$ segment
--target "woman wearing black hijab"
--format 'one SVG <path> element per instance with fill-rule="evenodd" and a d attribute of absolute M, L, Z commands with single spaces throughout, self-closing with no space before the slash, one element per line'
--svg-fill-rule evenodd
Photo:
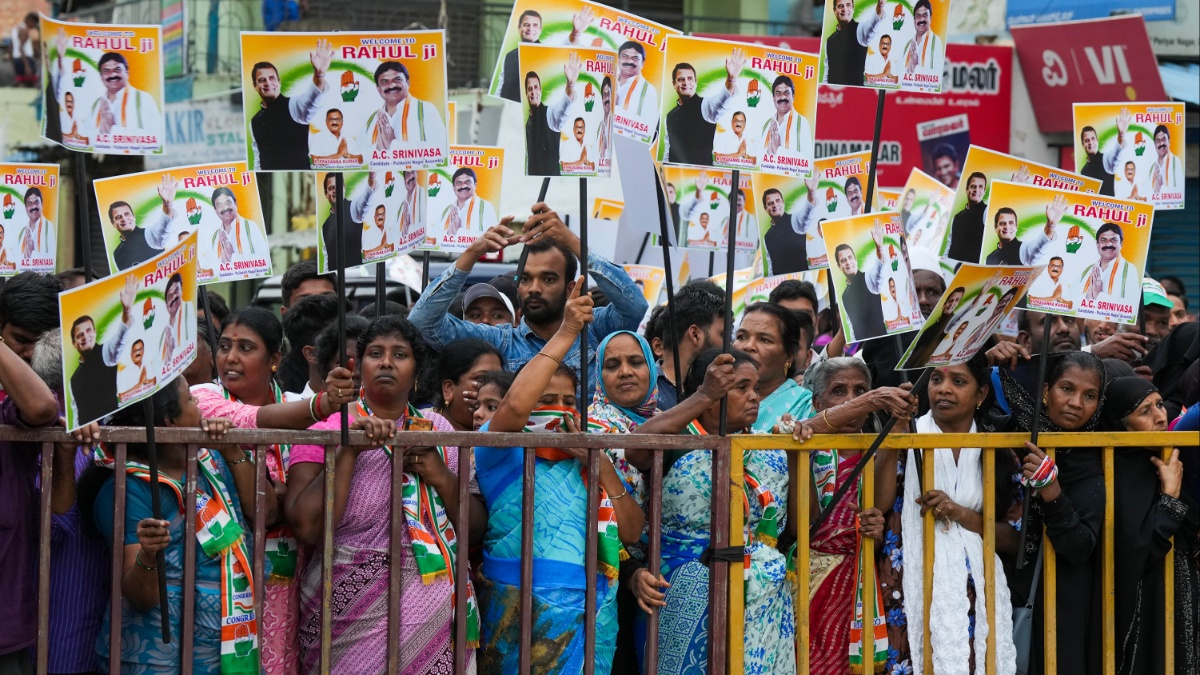
<path fill-rule="evenodd" d="M 1196 652 L 1197 606 L 1196 534 L 1200 524 L 1200 511 L 1192 498 L 1181 490 L 1183 468 L 1176 448 L 1165 462 L 1154 448 L 1115 448 L 1114 452 L 1115 504 L 1114 536 L 1117 673 L 1133 675 L 1163 672 L 1165 593 L 1162 562 L 1175 540 L 1176 670 L 1181 673 L 1200 673 L 1200 661 Z M 1161 395 L 1153 384 L 1139 377 L 1121 377 L 1108 383 L 1100 428 L 1107 431 L 1166 431 L 1168 415 Z"/>

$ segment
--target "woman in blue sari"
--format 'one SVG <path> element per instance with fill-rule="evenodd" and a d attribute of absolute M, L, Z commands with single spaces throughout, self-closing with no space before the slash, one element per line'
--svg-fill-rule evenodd
<path fill-rule="evenodd" d="M 476 583 L 483 617 L 478 670 L 488 673 L 518 673 L 519 660 L 519 604 L 523 593 L 533 595 L 533 673 L 575 675 L 583 670 L 585 648 L 584 615 L 586 596 L 585 550 L 587 539 L 587 488 L 583 477 L 587 451 L 537 447 L 534 486 L 533 589 L 520 589 L 523 452 L 518 447 L 475 447 L 476 477 L 490 513 L 484 541 L 484 562 Z M 568 300 L 562 325 L 540 353 L 522 369 L 481 431 L 579 431 L 574 411 L 576 383 L 573 374 L 561 362 L 592 315 L 591 297 L 579 297 L 578 281 Z M 596 673 L 609 673 L 616 641 L 616 573 L 622 544 L 634 543 L 642 532 L 645 518 L 605 453 L 600 453 L 600 527 L 595 666 Z M 481 398 L 498 385 L 490 383 L 481 390 Z"/>
<path fill-rule="evenodd" d="M 813 414 L 812 394 L 793 379 L 800 357 L 801 330 L 799 321 L 792 311 L 775 304 L 760 302 L 748 306 L 734 337 L 733 347 L 749 355 L 758 363 L 760 406 L 758 418 L 751 426 L 753 433 L 772 433 L 785 413 L 795 420 L 805 420 Z"/>

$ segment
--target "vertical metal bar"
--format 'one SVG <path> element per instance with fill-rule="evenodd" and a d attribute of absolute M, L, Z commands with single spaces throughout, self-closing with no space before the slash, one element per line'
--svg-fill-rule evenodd
<path fill-rule="evenodd" d="M 1164 561 L 1163 571 L 1164 577 L 1164 641 L 1164 675 L 1173 675 L 1175 671 L 1175 629 L 1174 625 L 1175 609 L 1174 559 L 1175 555 L 1174 545 L 1175 541 L 1173 536 L 1172 547 L 1167 551 Z M 1164 447 L 1162 453 L 1161 458 L 1165 461 L 1169 460 L 1173 447 Z"/>
<path fill-rule="evenodd" d="M 193 669 L 194 647 L 195 583 L 196 565 L 196 512 L 198 471 L 198 445 L 187 445 L 186 462 L 185 491 L 182 518 L 184 524 L 183 599 L 181 623 L 181 667 L 183 675 L 190 675 Z"/>
<path fill-rule="evenodd" d="M 38 558 L 38 611 L 37 622 L 38 638 L 36 650 L 36 665 L 38 675 L 45 675 L 48 671 L 50 579 L 51 555 L 50 545 L 51 535 L 51 507 L 55 443 L 42 443 L 41 466 L 41 499 L 39 517 L 40 536 Z"/>
<path fill-rule="evenodd" d="M 262 645 L 265 634 L 264 613 L 266 580 L 265 575 L 265 549 L 267 513 L 265 500 L 268 490 L 275 490 L 267 479 L 266 453 L 263 445 L 255 445 L 254 452 L 255 484 L 254 507 L 255 516 L 253 538 L 255 555 L 253 560 L 254 598 L 254 607 L 260 647 L 258 651 L 260 670 L 263 651 Z"/>
<path fill-rule="evenodd" d="M 595 675 L 596 626 L 597 618 L 598 530 L 598 519 L 600 478 L 599 469 L 599 448 L 588 448 L 587 477 L 587 536 L 585 556 L 586 591 L 584 624 L 585 638 L 584 675 Z"/>
<path fill-rule="evenodd" d="M 676 318 L 674 280 L 674 275 L 670 255 L 670 240 L 667 220 L 670 215 L 661 181 L 655 180 L 655 186 L 658 202 L 660 233 L 659 237 L 662 251 L 665 285 L 667 292 L 667 305 L 669 332 L 673 366 L 674 383 L 677 393 L 682 391 L 683 367 L 678 357 L 677 350 L 679 342 L 679 332 Z M 675 228 L 673 222 L 670 227 Z"/>
<path fill-rule="evenodd" d="M 382 262 L 375 262 L 375 292 L 376 296 L 375 301 L 376 316 L 383 316 L 385 312 L 386 294 L 386 263 Z"/>
<path fill-rule="evenodd" d="M 930 624 L 930 613 L 932 600 L 934 555 L 935 551 L 934 530 L 937 524 L 931 509 L 925 515 L 923 525 L 923 579 L 922 584 L 923 596 L 922 600 L 924 609 L 923 613 L 924 621 L 922 638 L 923 642 L 923 672 L 933 673 L 933 665 Z M 921 449 L 924 460 L 922 464 L 922 484 L 927 491 L 936 489 L 935 476 L 935 451 L 926 452 L 925 449 Z"/>
<path fill-rule="evenodd" d="M 1045 526 L 1043 522 L 1043 547 L 1044 577 L 1042 585 L 1043 593 L 1044 673 L 1057 673 L 1057 565 L 1056 554 L 1049 536 L 1045 532 Z M 1055 449 L 1047 448 L 1043 450 L 1047 456 L 1054 460 L 1056 454 Z"/>
<path fill-rule="evenodd" d="M 725 675 L 727 662 L 726 636 L 728 603 L 727 590 L 730 573 L 730 563 L 712 560 L 709 569 L 710 590 L 709 605 L 709 638 L 708 675 Z M 712 463 L 712 507 L 710 546 L 714 549 L 728 547 L 730 482 L 730 439 L 723 436 L 721 446 L 711 451 Z"/>
<path fill-rule="evenodd" d="M 730 224 L 726 255 L 726 285 L 724 301 L 723 352 L 730 352 L 732 345 L 733 315 L 733 295 L 736 289 L 736 276 L 734 272 L 737 234 L 736 233 L 737 213 L 735 191 L 740 189 L 740 173 L 739 169 L 732 169 L 731 176 L 730 204 L 728 218 Z M 727 418 L 728 396 L 722 398 L 720 409 L 719 434 L 724 437 L 727 433 Z M 712 276 L 712 263 L 714 255 L 710 253 L 710 276 Z M 677 388 L 682 390 L 682 383 L 677 383 Z M 668 270 L 666 274 L 670 275 L 672 271 Z"/>
<path fill-rule="evenodd" d="M 86 163 L 86 156 L 82 153 L 74 153 L 75 185 L 77 200 L 77 220 L 80 236 L 81 247 L 83 254 L 83 264 L 86 280 L 89 284 L 95 277 L 91 246 L 89 184 Z"/>
<path fill-rule="evenodd" d="M 119 442 L 116 446 L 114 461 L 114 502 L 110 597 L 109 673 L 120 673 L 121 666 L 122 610 L 123 601 L 122 582 L 124 574 L 124 552 L 126 497 L 126 479 L 127 445 Z"/>
<path fill-rule="evenodd" d="M 996 508 L 995 491 L 996 473 L 994 448 L 983 449 L 981 456 L 983 479 L 983 569 L 986 609 L 986 618 L 988 629 L 986 644 L 987 657 L 985 664 L 985 675 L 996 675 L 997 667 L 996 634 L 997 630 L 996 575 L 996 523 L 995 514 Z"/>
<path fill-rule="evenodd" d="M 470 582 L 469 557 L 471 497 L 469 493 L 473 448 L 469 446 L 459 446 L 457 454 L 457 468 L 458 472 L 457 497 L 459 508 L 459 525 L 457 529 L 457 556 L 455 562 L 455 578 L 454 675 L 466 674 L 466 660 L 468 616 L 467 603 L 467 589 Z"/>
<path fill-rule="evenodd" d="M 862 558 L 861 562 L 862 576 L 863 619 L 862 628 L 862 660 L 864 673 L 874 672 L 875 649 L 874 644 L 874 615 L 875 603 L 878 593 L 875 577 L 875 539 L 862 536 L 861 543 Z M 875 480 L 874 459 L 870 457 L 862 474 L 862 488 L 860 494 L 860 503 L 863 510 L 874 507 L 874 484 Z"/>
<path fill-rule="evenodd" d="M 342 205 L 345 200 L 345 186 L 344 177 L 341 172 L 335 172 L 335 179 L 335 252 L 336 276 L 335 285 L 338 301 L 337 330 L 339 365 L 343 367 L 347 366 L 347 358 L 341 346 L 346 343 L 346 290 L 345 286 L 346 260 L 351 252 L 345 250 L 344 230 L 351 225 L 344 222 Z M 341 405 L 341 445 L 345 446 L 349 445 L 349 419 L 347 403 Z M 323 672 L 327 672 L 324 666 L 327 666 L 325 652 L 322 652 L 322 659 Z M 326 495 L 327 505 L 332 506 L 330 490 Z M 361 259 L 360 253 L 355 253 L 355 260 Z M 331 538 L 331 533 L 327 531 L 326 536 Z M 325 519 L 329 520 L 331 516 L 327 514 Z M 326 464 L 327 472 L 331 464 Z M 327 479 L 327 485 L 331 482 Z"/>
<path fill-rule="evenodd" d="M 664 476 L 664 458 L 662 450 L 653 450 L 652 455 L 650 485 L 654 486 L 650 491 L 650 497 L 648 507 L 649 544 L 647 557 L 649 573 L 656 576 L 661 573 L 662 488 Z M 644 673 L 656 674 L 658 670 L 658 638 L 660 614 L 659 608 L 654 608 L 647 620 Z"/>
<path fill-rule="evenodd" d="M 322 608 L 320 640 L 321 644 L 320 659 L 322 673 L 329 673 L 331 664 L 332 610 L 333 532 L 335 524 L 333 520 L 334 510 L 335 446 L 327 445 L 324 449 L 324 494 L 322 540 L 322 595 L 321 602 Z"/>
<path fill-rule="evenodd" d="M 811 638 L 810 631 L 810 537 L 808 527 L 811 517 L 811 492 L 812 487 L 809 450 L 800 450 L 797 475 L 792 479 L 797 481 L 798 493 L 797 504 L 793 509 L 796 519 L 797 544 L 796 549 L 797 558 L 795 565 L 797 583 L 795 609 L 797 618 L 798 652 L 798 673 L 808 673 Z"/>
<path fill-rule="evenodd" d="M 1102 543 L 1102 662 L 1104 675 L 1114 675 L 1116 670 L 1115 584 L 1114 532 L 1115 528 L 1115 500 L 1114 447 L 1105 447 L 1102 452 L 1105 489 L 1105 506 Z"/>
<path fill-rule="evenodd" d="M 401 580 L 402 533 L 404 525 L 404 517 L 402 503 L 403 467 L 403 449 L 398 447 L 394 449 L 390 470 L 391 468 L 390 514 L 388 603 L 387 638 L 388 670 L 389 675 L 396 675 L 400 672 Z"/>
<path fill-rule="evenodd" d="M 727 662 L 729 673 L 742 673 L 744 668 L 745 624 L 744 571 L 744 563 L 740 567 L 742 574 L 731 574 L 728 586 Z M 745 513 L 742 507 L 744 496 L 744 454 L 737 436 L 730 436 L 730 478 L 729 543 L 730 547 L 745 547 L 750 543 L 747 528 L 749 514 Z"/>
<path fill-rule="evenodd" d="M 533 556 L 534 510 L 536 457 L 534 448 L 526 447 L 524 451 L 523 464 L 520 577 L 519 624 L 519 673 L 529 673 L 532 661 L 532 606 L 533 584 Z"/>
<path fill-rule="evenodd" d="M 148 398 L 143 401 L 143 410 L 147 425 L 145 429 L 146 439 L 146 452 L 149 468 L 151 508 L 153 519 L 162 520 L 161 486 L 154 430 L 154 407 L 152 399 Z M 167 601 L 167 590 L 165 550 L 159 550 L 155 554 L 156 579 L 159 597 L 158 604 L 160 612 L 160 627 L 163 643 L 171 643 L 170 616 Z M 185 511 L 183 519 L 187 520 Z"/>

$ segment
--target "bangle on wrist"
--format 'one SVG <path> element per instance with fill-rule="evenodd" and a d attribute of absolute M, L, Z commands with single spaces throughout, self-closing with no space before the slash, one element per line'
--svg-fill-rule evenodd
<path fill-rule="evenodd" d="M 563 365 L 561 360 L 547 353 L 543 352 L 538 352 L 537 355 L 539 356 L 543 356 L 552 360 L 559 365 Z"/>
<path fill-rule="evenodd" d="M 322 421 L 318 418 L 315 406 L 319 396 L 319 392 L 309 399 L 309 410 L 311 419 L 315 422 Z"/>
<path fill-rule="evenodd" d="M 147 571 L 157 571 L 157 565 L 149 566 L 143 563 L 140 557 L 140 553 L 145 549 L 140 549 L 135 555 L 135 562 L 137 566 Z"/>
<path fill-rule="evenodd" d="M 253 461 L 252 455 L 250 452 L 243 450 L 243 457 L 240 459 L 232 461 L 226 461 L 227 466 L 231 467 L 235 465 L 241 464 L 249 461 Z"/>

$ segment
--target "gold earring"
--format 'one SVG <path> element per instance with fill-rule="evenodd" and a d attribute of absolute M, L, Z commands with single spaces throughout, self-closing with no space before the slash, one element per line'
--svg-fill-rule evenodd
<path fill-rule="evenodd" d="M 444 407 L 448 408 L 450 405 L 450 401 L 449 399 L 445 399 L 444 402 Z"/>
<path fill-rule="evenodd" d="M 277 365 L 272 365 L 271 369 L 272 373 L 277 372 Z"/>

